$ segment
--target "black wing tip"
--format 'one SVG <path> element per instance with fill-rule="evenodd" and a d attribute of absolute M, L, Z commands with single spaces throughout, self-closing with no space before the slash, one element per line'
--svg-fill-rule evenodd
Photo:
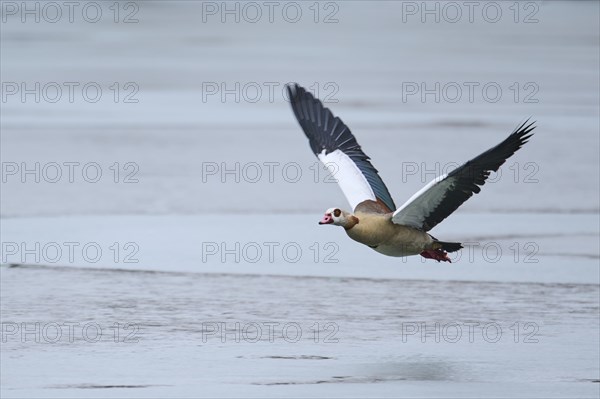
<path fill-rule="evenodd" d="M 533 131 L 536 127 L 536 121 L 531 121 L 531 116 L 523 122 L 510 134 L 508 138 L 498 145 L 484 154 L 490 154 L 496 152 L 499 157 L 503 158 L 499 164 L 494 168 L 490 168 L 489 170 L 497 171 L 500 166 L 517 151 L 523 147 L 533 135 Z"/>
<path fill-rule="evenodd" d="M 534 135 L 533 131 L 537 126 L 535 125 L 537 121 L 530 121 L 532 117 L 529 117 L 521 124 L 515 129 L 511 136 L 517 137 L 522 144 L 527 143 L 529 139 Z"/>
<path fill-rule="evenodd" d="M 308 94 L 309 98 L 314 99 L 314 98 L 310 92 L 309 92 L 303 87 L 297 83 L 293 82 L 291 82 L 287 84 L 286 83 L 286 87 L 288 95 L 290 102 L 294 103 L 301 99 Z"/>
<path fill-rule="evenodd" d="M 291 100 L 298 97 L 299 92 L 302 90 L 302 87 L 298 85 L 298 84 L 294 82 L 291 82 L 286 85 L 287 92 L 290 99 Z"/>
<path fill-rule="evenodd" d="M 297 83 L 291 82 L 286 85 L 289 101 L 293 109 L 296 113 L 296 117 L 300 120 L 305 119 L 309 117 L 308 112 L 315 112 L 314 107 L 328 109 L 322 105 L 320 100 L 314 97 L 310 91 L 308 91 Z"/>

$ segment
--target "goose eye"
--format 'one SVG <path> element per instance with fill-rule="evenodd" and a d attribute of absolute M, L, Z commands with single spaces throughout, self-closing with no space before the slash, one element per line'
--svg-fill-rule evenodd
<path fill-rule="evenodd" d="M 334 212 L 333 211 L 335 217 L 339 217 L 341 213 L 340 209 L 335 209 Z"/>

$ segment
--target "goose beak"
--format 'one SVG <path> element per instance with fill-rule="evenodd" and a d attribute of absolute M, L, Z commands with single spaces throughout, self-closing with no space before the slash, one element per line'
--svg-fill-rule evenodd
<path fill-rule="evenodd" d="M 319 220 L 319 225 L 328 224 L 329 224 L 333 223 L 333 219 L 331 215 L 332 214 L 326 214 L 322 217 L 324 218 L 320 221 Z"/>

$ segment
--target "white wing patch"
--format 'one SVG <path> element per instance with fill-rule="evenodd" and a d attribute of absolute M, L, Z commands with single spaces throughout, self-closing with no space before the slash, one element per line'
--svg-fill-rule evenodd
<path fill-rule="evenodd" d="M 318 156 L 319 160 L 326 166 L 332 175 L 337 181 L 344 194 L 354 211 L 358 204 L 366 200 L 376 200 L 376 197 L 371 187 L 365 177 L 352 159 L 341 150 L 338 149 L 328 154 L 323 150 Z"/>
<path fill-rule="evenodd" d="M 453 186 L 453 179 L 446 179 L 447 173 L 436 178 L 416 193 L 393 213 L 392 220 L 395 224 L 411 226 L 417 228 L 421 228 L 425 220 L 436 208 L 444 198 L 446 193 Z"/>

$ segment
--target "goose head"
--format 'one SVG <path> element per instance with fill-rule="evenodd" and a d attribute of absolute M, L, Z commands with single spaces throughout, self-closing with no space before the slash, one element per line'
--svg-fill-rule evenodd
<path fill-rule="evenodd" d="M 329 208 L 325 213 L 322 219 L 319 223 L 320 225 L 331 224 L 339 226 L 342 226 L 346 228 L 350 228 L 358 223 L 358 218 L 348 212 L 344 211 L 339 208 Z"/>

